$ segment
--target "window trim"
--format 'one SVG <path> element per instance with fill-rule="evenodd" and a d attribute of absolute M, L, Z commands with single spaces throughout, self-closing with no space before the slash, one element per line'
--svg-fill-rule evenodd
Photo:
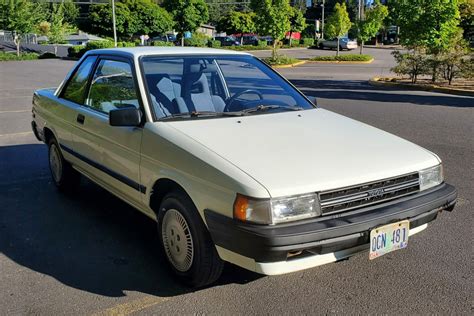
<path fill-rule="evenodd" d="M 85 91 L 89 90 L 90 83 L 92 75 L 95 71 L 96 66 L 99 59 L 99 56 L 95 54 L 89 54 L 91 55 L 86 55 L 76 66 L 67 79 L 65 83 L 61 88 L 60 92 L 58 94 L 58 98 L 63 99 L 78 105 L 83 106 L 83 104 L 85 100 L 85 95 L 82 96 L 82 103 L 78 103 L 74 101 L 64 97 L 65 92 L 69 86 L 72 80 L 79 70 L 80 68 L 89 57 L 95 57 L 95 59 L 89 72 L 87 79 Z"/>
<path fill-rule="evenodd" d="M 104 54 L 102 55 L 96 55 L 98 56 L 93 68 L 90 74 L 86 91 L 87 91 L 87 97 L 90 93 L 93 75 L 94 75 L 100 62 L 103 60 L 122 62 L 126 63 L 130 66 L 133 80 L 135 86 L 135 90 L 139 107 L 139 109 L 142 113 L 142 121 L 139 127 L 143 127 L 143 126 L 147 120 L 141 95 L 138 83 L 138 80 L 135 69 L 135 64 L 133 58 L 126 57 L 109 54 Z M 96 113 L 108 118 L 110 114 L 93 108 L 88 105 L 84 104 L 79 104 L 83 107 Z"/>

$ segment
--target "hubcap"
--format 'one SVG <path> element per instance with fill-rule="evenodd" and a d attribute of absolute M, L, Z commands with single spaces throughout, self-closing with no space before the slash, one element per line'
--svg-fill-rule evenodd
<path fill-rule="evenodd" d="M 189 227 L 185 219 L 181 213 L 174 209 L 169 209 L 164 216 L 162 226 L 162 235 L 163 245 L 168 258 L 171 263 L 178 271 L 183 272 L 189 270 L 192 264 L 194 254 L 193 241 Z"/>
<path fill-rule="evenodd" d="M 50 149 L 49 160 L 50 169 L 55 182 L 59 182 L 61 178 L 62 174 L 62 164 L 59 151 L 56 145 L 52 144 Z"/>

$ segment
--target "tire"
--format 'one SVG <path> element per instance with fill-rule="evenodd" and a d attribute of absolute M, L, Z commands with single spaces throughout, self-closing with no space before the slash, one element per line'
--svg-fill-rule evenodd
<path fill-rule="evenodd" d="M 75 170 L 72 167 L 63 157 L 59 146 L 55 138 L 51 138 L 48 143 L 48 156 L 49 166 L 51 174 L 52 179 L 54 183 L 59 190 L 63 192 L 68 192 L 72 191 L 77 187 L 80 182 L 80 174 Z"/>
<path fill-rule="evenodd" d="M 186 194 L 179 192 L 173 192 L 165 196 L 160 206 L 160 210 L 158 216 L 158 233 L 161 246 L 169 265 L 180 281 L 192 287 L 202 287 L 210 284 L 216 281 L 220 276 L 223 269 L 224 263 L 219 257 L 214 244 L 211 239 L 210 235 L 197 210 L 190 198 Z"/>

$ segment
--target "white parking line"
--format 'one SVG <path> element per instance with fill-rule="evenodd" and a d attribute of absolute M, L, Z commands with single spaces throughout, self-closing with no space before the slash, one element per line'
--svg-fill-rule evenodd
<path fill-rule="evenodd" d="M 27 132 L 21 132 L 17 133 L 5 134 L 0 134 L 0 137 L 17 136 L 23 136 L 28 135 L 34 133 L 31 131 Z"/>
<path fill-rule="evenodd" d="M 7 111 L 0 111 L 0 114 L 9 113 L 18 113 L 31 112 L 31 110 L 9 110 Z"/>

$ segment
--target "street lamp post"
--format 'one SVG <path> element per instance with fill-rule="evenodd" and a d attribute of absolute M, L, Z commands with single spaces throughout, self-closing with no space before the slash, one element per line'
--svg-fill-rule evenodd
<path fill-rule="evenodd" d="M 322 15 L 321 32 L 321 39 L 324 39 L 324 33 L 325 17 L 325 0 L 323 0 L 322 5 Z"/>
<path fill-rule="evenodd" d="M 117 41 L 116 24 L 115 7 L 115 1 L 113 0 L 111 0 L 112 6 L 112 15 L 113 29 L 114 43 L 114 47 L 117 47 Z"/>

